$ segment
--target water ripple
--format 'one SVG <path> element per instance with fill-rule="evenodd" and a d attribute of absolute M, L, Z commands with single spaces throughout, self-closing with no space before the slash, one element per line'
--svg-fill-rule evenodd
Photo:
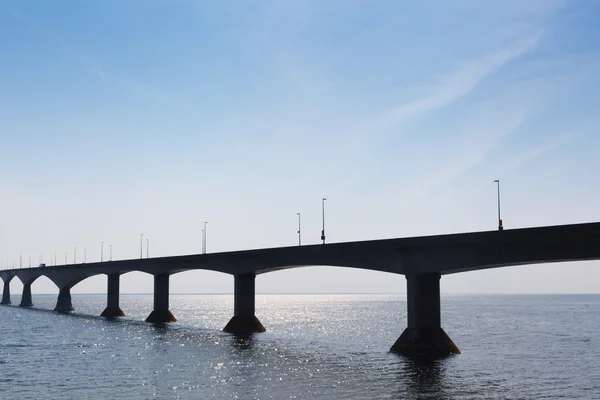
<path fill-rule="evenodd" d="M 180 321 L 172 325 L 153 326 L 143 322 L 151 307 L 152 296 L 123 296 L 121 306 L 129 316 L 111 322 L 96 316 L 104 307 L 105 296 L 73 296 L 73 301 L 78 311 L 73 316 L 51 312 L 55 300 L 50 297 L 33 297 L 37 309 L 25 310 L 14 307 L 0 307 L 1 366 L 0 393 L 23 399 L 96 399 L 100 398 L 157 399 L 195 398 L 286 399 L 374 398 L 381 399 L 588 399 L 598 397 L 600 369 L 600 296 L 451 296 L 442 299 L 443 326 L 464 354 L 437 360 L 408 359 L 389 352 L 389 348 L 401 333 L 406 323 L 405 300 L 402 296 L 356 295 L 257 296 L 257 315 L 268 329 L 267 333 L 248 336 L 235 336 L 220 331 L 232 315 L 232 296 L 171 296 L 171 308 Z"/>

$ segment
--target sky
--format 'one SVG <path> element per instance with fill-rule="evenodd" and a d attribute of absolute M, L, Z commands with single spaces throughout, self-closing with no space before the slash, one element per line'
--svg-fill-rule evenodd
<path fill-rule="evenodd" d="M 493 180 L 500 180 L 502 218 L 506 229 L 600 221 L 600 115 L 600 3 L 586 0 L 411 1 L 317 0 L 204 1 L 60 0 L 49 2 L 0 0 L 0 211 L 0 267 L 35 264 L 78 260 L 99 261 L 102 242 L 106 259 L 139 258 L 140 242 L 151 257 L 200 253 L 205 220 L 208 252 L 297 245 L 299 212 L 303 244 L 320 242 L 324 197 L 327 242 L 339 242 L 491 230 L 497 229 L 497 187 Z M 600 293 L 600 261 L 510 267 L 444 276 L 440 285 L 444 293 Z M 258 293 L 405 293 L 404 276 L 338 267 L 312 266 L 257 276 Z M 171 293 L 232 293 L 233 277 L 215 272 L 189 271 L 171 276 Z M 121 293 L 152 293 L 152 276 L 137 272 L 121 276 Z M 74 286 L 72 293 L 105 293 L 107 276 L 94 276 Z M 44 276 L 32 284 L 33 293 L 58 293 L 56 286 Z M 10 291 L 19 293 L 23 285 L 14 278 Z"/>

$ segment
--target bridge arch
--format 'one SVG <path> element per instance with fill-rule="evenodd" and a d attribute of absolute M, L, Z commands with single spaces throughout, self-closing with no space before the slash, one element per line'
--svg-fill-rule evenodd
<path fill-rule="evenodd" d="M 256 285 L 257 293 L 392 293 L 398 293 L 405 290 L 404 277 L 398 274 L 382 271 L 350 266 L 308 265 L 296 265 L 257 274 Z"/>
<path fill-rule="evenodd" d="M 45 275 L 41 274 L 42 275 L 33 275 L 23 276 L 22 280 L 24 281 L 23 294 L 20 305 L 26 307 L 36 306 L 36 308 L 49 309 L 53 309 L 59 289 L 55 283 Z"/>
<path fill-rule="evenodd" d="M 120 276 L 120 292 L 127 294 L 147 294 L 152 292 L 153 288 L 153 277 L 152 273 L 146 271 L 140 270 L 131 270 L 123 272 Z"/>
<path fill-rule="evenodd" d="M 179 270 L 172 274 L 170 280 L 170 292 L 175 293 L 198 294 L 233 293 L 233 282 L 231 274 L 212 270 L 196 269 L 189 269 L 187 270 Z"/>
<path fill-rule="evenodd" d="M 10 291 L 12 295 L 18 294 L 22 294 L 24 284 L 19 276 L 14 276 L 16 277 L 12 279 L 9 284 L 10 286 Z"/>
<path fill-rule="evenodd" d="M 92 275 L 86 276 L 79 279 L 74 283 L 69 283 L 72 293 L 83 294 L 97 294 L 104 293 L 106 287 L 107 275 L 103 273 L 100 273 Z"/>
<path fill-rule="evenodd" d="M 31 284 L 33 294 L 58 294 L 59 288 L 54 281 L 44 274 L 32 278 L 27 281 Z"/>
<path fill-rule="evenodd" d="M 455 293 L 464 292 L 479 293 L 483 292 L 504 293 L 596 293 L 600 292 L 600 262 L 596 260 L 574 261 L 534 263 L 475 270 L 465 273 L 454 273 L 442 275 L 442 281 L 445 292 Z M 580 276 L 586 276 L 590 279 L 581 280 Z"/>

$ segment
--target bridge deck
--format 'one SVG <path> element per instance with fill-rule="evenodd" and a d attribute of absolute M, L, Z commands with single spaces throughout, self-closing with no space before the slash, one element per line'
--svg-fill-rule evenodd
<path fill-rule="evenodd" d="M 505 266 L 538 263 L 600 259 L 600 223 L 591 223 L 504 230 L 363 241 L 286 247 L 138 259 L 99 262 L 6 270 L 0 271 L 0 277 L 4 280 L 15 276 L 27 280 L 44 274 L 57 283 L 66 279 L 81 280 L 93 275 L 102 274 L 110 275 L 135 271 L 141 271 L 153 274 L 171 274 L 187 270 L 202 269 L 232 274 L 241 274 L 253 272 L 257 274 L 278 270 L 313 265 L 353 267 L 402 274 L 440 273 L 445 274 Z"/>

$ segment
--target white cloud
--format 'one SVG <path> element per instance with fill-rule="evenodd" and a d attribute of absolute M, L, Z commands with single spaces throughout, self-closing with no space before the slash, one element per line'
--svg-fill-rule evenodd
<path fill-rule="evenodd" d="M 430 85 L 434 89 L 431 94 L 397 105 L 380 118 L 377 124 L 382 128 L 394 126 L 404 123 L 411 119 L 417 118 L 455 102 L 474 90 L 480 82 L 510 62 L 531 51 L 539 42 L 543 35 L 543 30 L 539 30 L 522 39 L 509 48 L 500 50 L 486 55 L 480 58 L 466 62 L 463 66 L 447 75 L 438 82 Z"/>
<path fill-rule="evenodd" d="M 516 170 L 536 159 L 545 155 L 562 145 L 566 142 L 571 140 L 578 135 L 572 132 L 567 132 L 554 136 L 545 142 L 533 148 L 527 149 L 526 151 L 522 152 L 512 159 L 501 168 L 497 175 L 501 176 L 511 171 Z"/>
<path fill-rule="evenodd" d="M 188 112 L 193 112 L 197 111 L 195 107 L 191 103 L 159 90 L 154 86 L 147 84 L 129 80 L 125 82 L 125 83 L 129 89 L 141 96 L 156 102 L 159 104 Z"/>
<path fill-rule="evenodd" d="M 83 57 L 80 57 L 88 67 L 90 71 L 98 77 L 105 83 L 106 83 L 110 82 L 107 76 L 102 67 L 98 64 L 90 60 L 83 60 Z"/>
<path fill-rule="evenodd" d="M 516 134 L 529 113 L 526 107 L 517 105 L 513 108 L 501 111 L 493 110 L 495 103 L 487 105 L 491 110 L 478 109 L 477 113 L 484 114 L 459 135 L 453 138 L 451 133 L 449 140 L 440 141 L 439 145 L 448 150 L 449 157 L 439 160 L 439 165 L 434 174 L 419 179 L 418 184 L 407 191 L 412 198 L 426 195 L 442 185 L 456 178 L 484 162 L 487 158 L 507 136 Z"/>

